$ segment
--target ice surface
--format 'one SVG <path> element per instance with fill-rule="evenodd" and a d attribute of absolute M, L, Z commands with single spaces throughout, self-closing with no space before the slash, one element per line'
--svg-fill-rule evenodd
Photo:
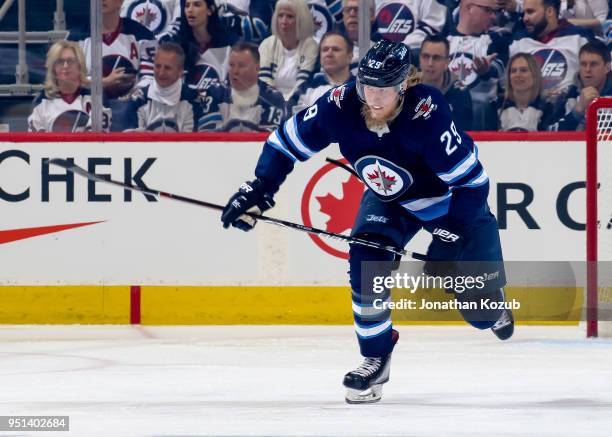
<path fill-rule="evenodd" d="M 584 333 L 574 327 L 518 327 L 512 340 L 500 343 L 489 331 L 478 331 L 469 327 L 400 326 L 400 340 L 394 352 L 390 382 L 385 385 L 382 403 L 370 405 L 345 405 L 342 376 L 361 362 L 353 332 L 349 326 L 229 326 L 183 327 L 79 326 L 0 326 L 0 415 L 70 415 L 70 433 L 0 433 L 0 435 L 117 436 L 490 436 L 612 436 L 612 342 L 607 340 L 585 340 Z"/>

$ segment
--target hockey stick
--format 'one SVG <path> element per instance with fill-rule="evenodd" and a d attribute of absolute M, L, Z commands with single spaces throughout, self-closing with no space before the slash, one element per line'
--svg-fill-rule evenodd
<path fill-rule="evenodd" d="M 326 157 L 326 161 L 344 169 L 359 179 L 359 176 L 355 170 L 346 164 L 338 160 L 333 159 L 328 157 Z"/>
<path fill-rule="evenodd" d="M 161 198 L 166 198 L 182 202 L 222 211 L 224 206 L 150 188 L 144 188 L 125 183 L 91 173 L 69 161 L 65 159 L 55 158 L 49 160 L 49 163 L 63 168 L 73 173 L 84 177 L 93 181 L 115 185 L 129 190 L 151 195 Z M 245 214 L 257 220 L 306 232 L 312 234 L 319 235 L 343 241 L 350 243 L 380 249 L 400 255 L 408 255 L 415 259 L 424 260 L 428 259 L 423 255 L 416 253 L 408 252 L 402 249 L 359 238 L 330 232 L 320 229 L 304 225 L 270 217 L 247 212 Z"/>

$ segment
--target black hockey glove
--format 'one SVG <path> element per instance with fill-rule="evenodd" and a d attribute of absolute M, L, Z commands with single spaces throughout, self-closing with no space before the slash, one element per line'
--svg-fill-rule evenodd
<path fill-rule="evenodd" d="M 436 227 L 432 233 L 432 241 L 429 246 L 427 253 L 427 260 L 423 268 L 424 272 L 430 276 L 453 276 L 457 271 L 457 260 L 461 252 L 463 242 L 463 238 L 458 233 L 442 228 Z"/>
<path fill-rule="evenodd" d="M 222 213 L 221 218 L 224 228 L 228 228 L 231 225 L 244 231 L 252 230 L 256 223 L 256 219 L 244 214 L 248 212 L 259 214 L 273 207 L 275 203 L 270 194 L 265 191 L 263 182 L 257 178 L 251 182 L 246 182 L 241 185 L 237 193 L 230 198 Z"/>

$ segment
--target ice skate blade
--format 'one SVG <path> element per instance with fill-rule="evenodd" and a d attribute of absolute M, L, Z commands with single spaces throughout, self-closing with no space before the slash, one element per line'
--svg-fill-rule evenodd
<path fill-rule="evenodd" d="M 347 388 L 347 392 L 345 397 L 345 401 L 349 404 L 355 404 L 374 403 L 380 401 L 382 394 L 382 384 L 376 384 L 363 391 Z"/>

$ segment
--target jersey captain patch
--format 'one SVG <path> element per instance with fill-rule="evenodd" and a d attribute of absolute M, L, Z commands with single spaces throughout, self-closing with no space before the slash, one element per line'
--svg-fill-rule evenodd
<path fill-rule="evenodd" d="M 390 201 L 395 199 L 402 195 L 413 183 L 413 179 L 410 173 L 406 170 L 383 158 L 377 156 L 369 155 L 361 158 L 355 164 L 355 168 L 363 181 L 382 201 Z"/>

